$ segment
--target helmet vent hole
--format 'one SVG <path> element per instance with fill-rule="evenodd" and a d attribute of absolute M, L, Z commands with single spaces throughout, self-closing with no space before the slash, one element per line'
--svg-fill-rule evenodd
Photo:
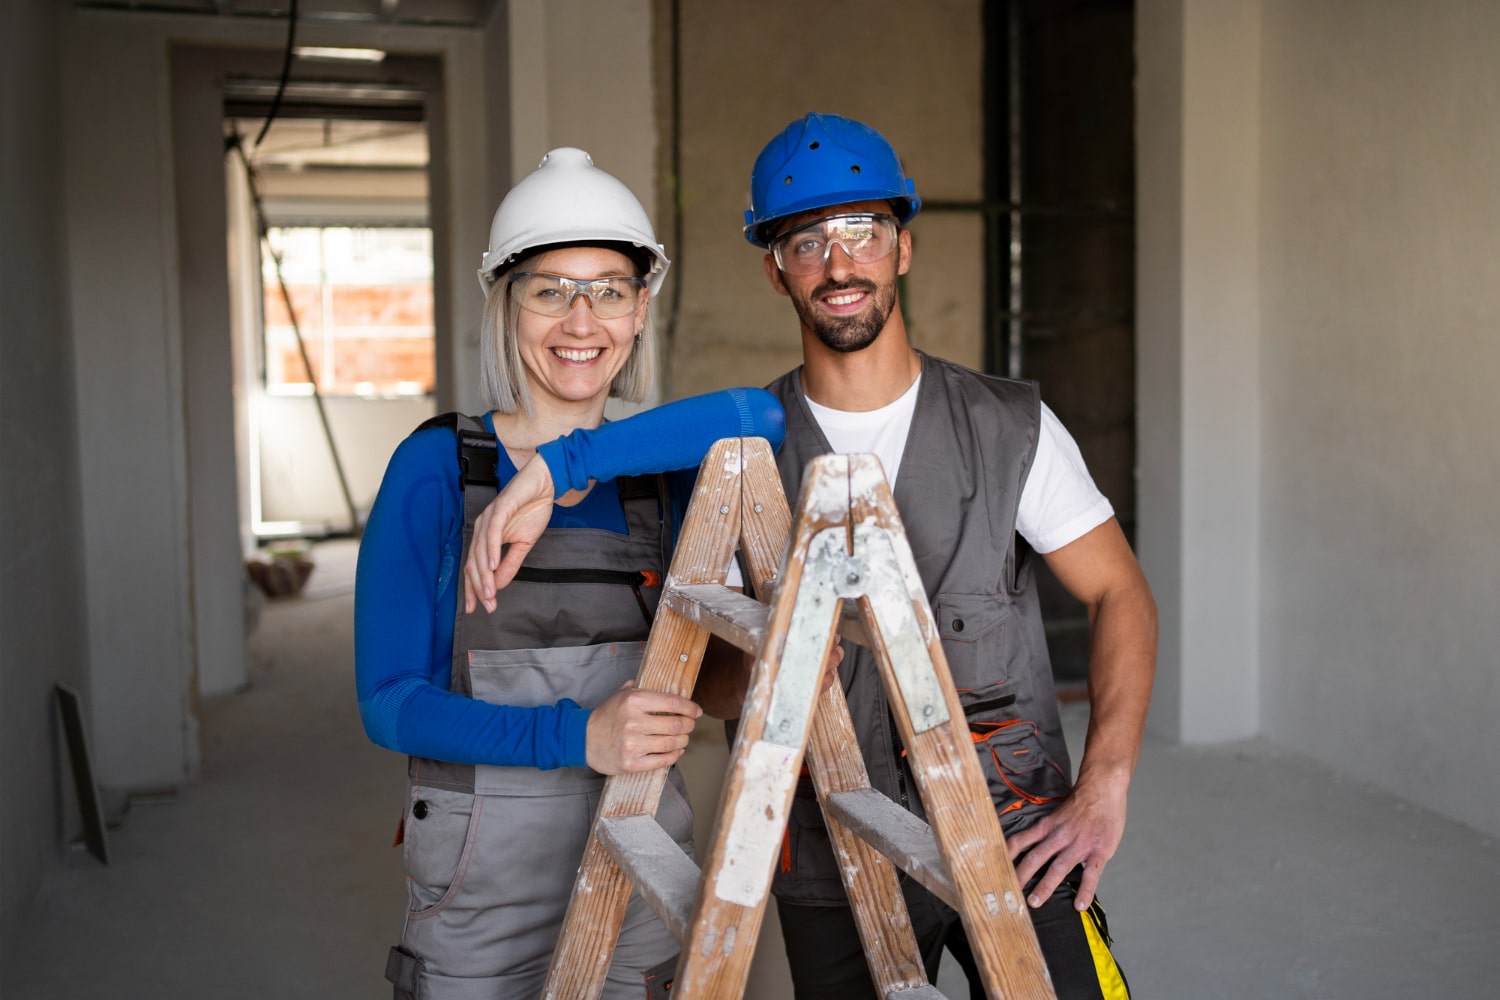
<path fill-rule="evenodd" d="M 809 150 L 815 150 L 819 148 L 820 144 L 818 141 L 812 141 L 809 145 Z"/>
<path fill-rule="evenodd" d="M 785 185 L 789 185 L 793 183 L 793 178 L 791 175 L 787 175 L 784 179 L 783 184 Z"/>
<path fill-rule="evenodd" d="M 858 164 L 852 164 L 850 167 L 851 172 L 855 174 L 861 174 L 861 169 Z"/>

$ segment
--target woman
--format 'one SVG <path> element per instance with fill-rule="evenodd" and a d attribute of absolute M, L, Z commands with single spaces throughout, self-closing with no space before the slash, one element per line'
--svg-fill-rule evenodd
<path fill-rule="evenodd" d="M 356 591 L 356 675 L 362 720 L 373 742 L 410 755 L 408 796 L 401 828 L 409 901 L 401 947 L 393 948 L 386 972 L 399 998 L 534 998 L 541 990 L 605 774 L 670 766 L 682 755 L 700 708 L 687 698 L 633 689 L 643 643 L 695 468 L 714 439 L 731 436 L 782 437 L 781 407 L 761 390 L 732 390 L 686 400 L 606 425 L 603 410 L 610 395 L 639 402 L 652 384 L 654 344 L 648 309 L 669 264 L 637 199 L 579 149 L 557 149 L 511 190 L 496 213 L 480 276 L 487 295 L 482 343 L 483 380 L 492 410 L 479 419 L 450 415 L 430 421 L 402 443 L 390 462 L 362 541 Z M 607 997 L 641 997 L 670 977 L 679 946 L 638 896 L 632 899 L 606 986 Z M 529 542 L 512 545 L 500 583 L 458 601 L 460 567 L 486 507 L 506 484 L 506 498 L 546 496 L 510 523 L 537 522 Z M 657 814 L 664 828 L 691 853 L 691 813 L 674 767 Z M 633 474 L 688 469 L 677 477 Z"/>

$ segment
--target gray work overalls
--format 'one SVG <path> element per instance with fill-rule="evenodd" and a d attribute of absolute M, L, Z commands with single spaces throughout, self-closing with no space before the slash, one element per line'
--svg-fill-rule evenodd
<path fill-rule="evenodd" d="M 401 949 L 392 949 L 388 972 L 397 1000 L 504 1000 L 539 996 L 605 778 L 590 769 L 462 765 L 412 757 L 402 846 L 408 877 L 408 905 Z M 656 601 L 664 566 L 667 499 L 656 478 L 618 480 L 629 534 L 599 529 L 547 529 L 532 550 L 515 582 L 498 592 L 495 612 L 456 613 L 450 689 L 486 702 L 525 707 L 552 705 L 567 697 L 585 708 L 596 707 L 636 674 Z M 631 899 L 604 993 L 611 1000 L 660 996 L 672 973 L 680 947 L 637 893 Z M 495 441 L 474 418 L 458 417 L 465 514 L 462 561 L 468 554 L 475 518 L 495 496 Z M 664 828 L 691 856 L 692 816 L 681 777 L 673 767 L 656 815 Z"/>

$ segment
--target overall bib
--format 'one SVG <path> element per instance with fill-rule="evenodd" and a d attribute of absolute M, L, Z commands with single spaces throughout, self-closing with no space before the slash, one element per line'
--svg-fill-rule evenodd
<path fill-rule="evenodd" d="M 398 1000 L 506 1000 L 539 996 L 605 779 L 590 769 L 464 765 L 411 757 L 403 847 L 409 899 L 401 948 L 392 950 L 388 972 Z M 515 582 L 498 592 L 495 612 L 456 613 L 451 690 L 486 702 L 525 707 L 551 705 L 566 698 L 593 709 L 637 674 L 664 566 L 665 499 L 654 478 L 617 480 L 629 530 L 627 536 L 603 529 L 548 529 L 529 554 Z M 637 892 L 631 898 L 604 992 L 609 1000 L 660 996 L 670 979 L 680 947 Z M 494 437 L 462 416 L 458 427 L 464 479 L 463 559 L 467 557 L 476 517 L 495 496 Z M 656 814 L 664 829 L 692 856 L 692 814 L 676 767 L 672 768 Z"/>

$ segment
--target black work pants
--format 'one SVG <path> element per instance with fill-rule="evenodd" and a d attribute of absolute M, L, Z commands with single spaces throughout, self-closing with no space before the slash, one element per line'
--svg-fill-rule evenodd
<path fill-rule="evenodd" d="M 797 1000 L 848 1000 L 876 995 L 851 909 L 846 905 L 806 905 L 776 900 Z M 1030 913 L 1058 1000 L 1126 1000 L 1129 995 L 1123 976 L 1108 949 L 1109 937 L 1102 908 L 1097 903 L 1082 914 L 1073 907 L 1080 870 L 1075 869 L 1045 904 Z M 983 1000 L 985 994 L 959 915 L 909 876 L 902 878 L 902 888 L 929 982 L 935 982 L 944 947 L 952 953 L 969 978 L 971 999 Z"/>

